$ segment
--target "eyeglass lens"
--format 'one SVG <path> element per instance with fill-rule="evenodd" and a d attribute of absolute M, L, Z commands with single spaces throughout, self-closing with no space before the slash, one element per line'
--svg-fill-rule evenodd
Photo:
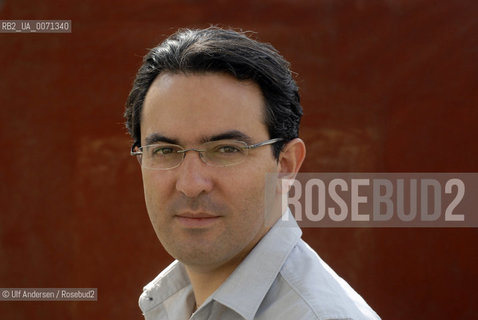
<path fill-rule="evenodd" d="M 158 144 L 142 147 L 143 155 L 142 164 L 144 168 L 159 169 L 166 169 L 173 168 L 180 165 L 184 158 L 187 152 L 192 151 L 200 152 L 201 159 L 207 164 L 213 166 L 227 166 L 239 163 L 247 156 L 247 144 L 241 141 L 226 140 L 208 142 L 196 148 L 186 149 L 186 150 L 180 146 L 168 144 Z"/>

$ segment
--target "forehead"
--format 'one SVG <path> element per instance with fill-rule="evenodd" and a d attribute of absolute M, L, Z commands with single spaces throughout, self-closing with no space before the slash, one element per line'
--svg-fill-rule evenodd
<path fill-rule="evenodd" d="M 164 73 L 158 76 L 152 84 L 146 95 L 141 118 L 141 136 L 142 142 L 150 135 L 159 134 L 178 141 L 184 144 L 196 143 L 205 137 L 218 135 L 224 132 L 237 131 L 241 132 L 255 140 L 258 139 L 267 138 L 267 129 L 264 120 L 264 98 L 258 85 L 251 81 L 240 81 L 229 75 L 216 73 L 196 74 L 180 74 Z"/>

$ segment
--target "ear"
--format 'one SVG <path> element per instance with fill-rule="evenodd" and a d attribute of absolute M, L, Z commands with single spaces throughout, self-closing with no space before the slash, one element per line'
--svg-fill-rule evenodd
<path fill-rule="evenodd" d="M 304 142 L 300 138 L 295 138 L 287 143 L 283 148 L 279 156 L 278 163 L 278 169 L 276 173 L 277 174 L 274 179 L 275 184 L 275 198 L 274 209 L 279 215 L 283 213 L 287 203 L 283 201 L 287 198 L 287 194 L 302 164 L 306 154 L 306 150 Z"/>
<path fill-rule="evenodd" d="M 300 168 L 302 164 L 306 154 L 306 150 L 304 142 L 299 138 L 295 138 L 287 143 L 283 148 L 279 156 L 278 164 L 279 168 L 278 172 L 281 177 L 289 179 L 294 179 Z"/>

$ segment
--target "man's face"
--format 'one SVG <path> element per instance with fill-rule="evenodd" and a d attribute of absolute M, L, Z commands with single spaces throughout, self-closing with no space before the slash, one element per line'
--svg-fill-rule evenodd
<path fill-rule="evenodd" d="M 266 172 L 277 172 L 278 165 L 272 154 L 271 146 L 251 150 L 243 163 L 228 167 L 211 167 L 204 163 L 196 151 L 187 152 L 183 163 L 177 168 L 166 170 L 142 169 L 146 205 L 151 222 L 161 243 L 170 254 L 187 265 L 207 268 L 216 267 L 242 259 L 266 231 L 264 220 L 264 193 Z M 177 74 L 163 73 L 153 82 L 146 96 L 141 121 L 142 145 L 170 140 L 186 148 L 196 147 L 207 141 L 218 139 L 222 135 L 233 135 L 249 144 L 256 143 L 269 139 L 267 128 L 264 122 L 264 100 L 259 87 L 251 81 L 239 81 L 230 76 L 222 74 Z"/>

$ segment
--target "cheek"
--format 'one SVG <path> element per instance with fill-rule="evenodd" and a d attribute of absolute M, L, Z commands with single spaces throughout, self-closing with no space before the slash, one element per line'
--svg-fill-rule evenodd
<path fill-rule="evenodd" d="M 247 216 L 247 218 L 252 220 L 243 221 L 243 223 L 249 224 L 253 224 L 263 213 L 265 195 L 264 191 L 265 181 L 265 173 L 264 168 L 248 166 L 247 170 L 242 170 L 233 174 L 227 182 L 228 183 L 223 183 L 223 190 L 227 190 L 223 195 L 230 204 L 237 210 L 242 212 L 241 216 Z"/>
<path fill-rule="evenodd" d="M 165 203 L 164 198 L 169 194 L 167 191 L 168 185 L 165 179 L 159 177 L 153 173 L 149 172 L 143 172 L 143 184 L 145 200 L 146 205 L 148 214 L 153 225 L 157 225 L 154 222 L 161 217 L 159 214 L 163 209 L 162 207 Z"/>
<path fill-rule="evenodd" d="M 239 170 L 233 174 L 233 178 L 229 180 L 227 184 L 229 189 L 234 191 L 237 196 L 241 197 L 242 193 L 249 194 L 252 192 L 259 192 L 263 195 L 266 179 L 268 173 L 274 173 L 278 171 L 277 166 L 274 161 L 263 162 L 257 161 L 251 162 L 251 163 L 244 167 L 238 168 Z"/>

